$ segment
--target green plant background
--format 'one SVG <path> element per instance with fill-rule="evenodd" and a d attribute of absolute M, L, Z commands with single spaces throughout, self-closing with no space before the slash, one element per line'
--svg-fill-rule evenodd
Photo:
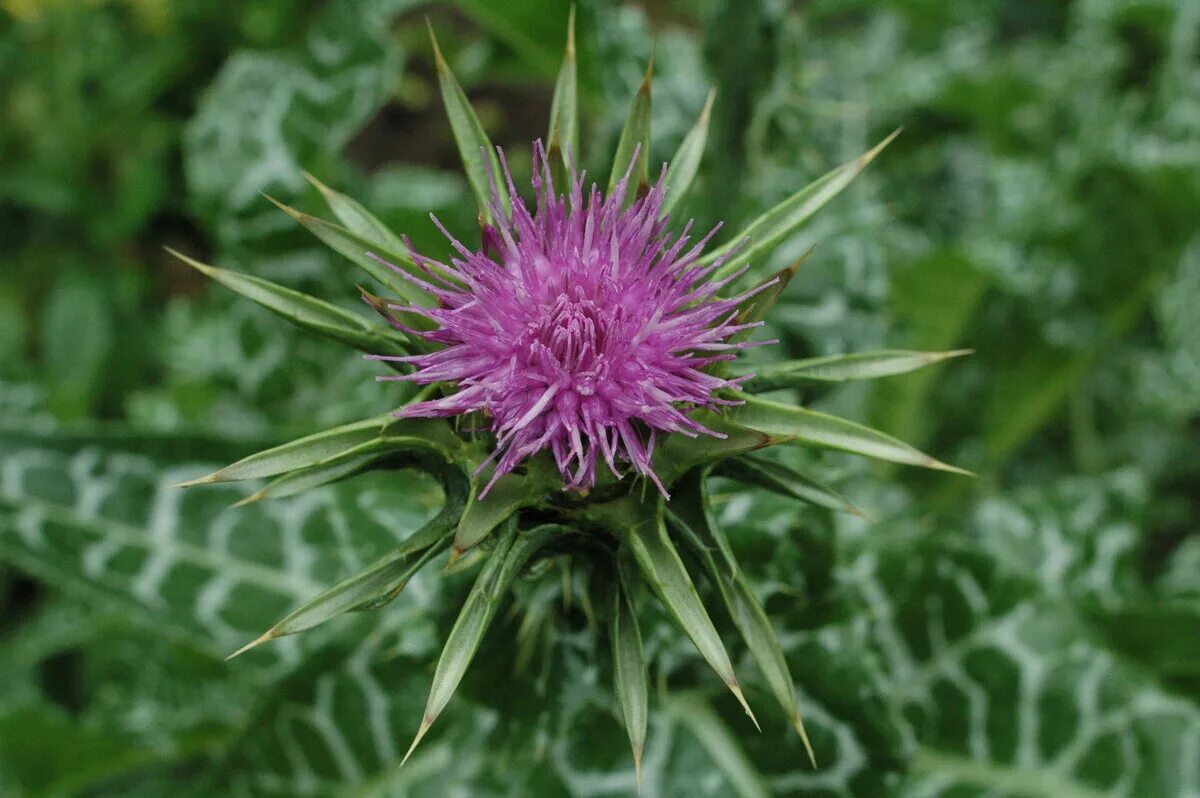
<path fill-rule="evenodd" d="M 776 309 L 771 328 L 792 357 L 879 348 L 976 349 L 975 356 L 904 377 L 812 393 L 805 401 L 875 425 L 980 474 L 978 480 L 902 471 L 835 454 L 803 454 L 871 517 L 834 516 L 753 491 L 718 485 L 719 513 L 783 641 L 820 764 L 815 771 L 781 719 L 756 732 L 667 619 L 652 617 L 645 632 L 654 685 L 642 794 L 653 796 L 1200 797 L 1200 4 L 1186 0 L 809 0 L 579 1 L 585 164 L 605 163 L 649 53 L 655 53 L 654 159 L 668 158 L 715 86 L 711 143 L 686 214 L 732 229 L 902 125 L 904 133 L 848 191 L 754 271 L 767 274 L 818 244 Z M 438 509 L 437 486 L 403 474 L 375 475 L 279 502 L 230 511 L 244 488 L 179 492 L 172 485 L 281 439 L 388 410 L 396 397 L 355 354 L 297 332 L 165 256 L 164 245 L 357 307 L 353 272 L 261 198 L 263 191 L 308 211 L 319 205 L 301 169 L 358 198 L 427 251 L 443 251 L 428 211 L 468 237 L 475 212 L 437 96 L 426 15 L 494 139 L 527 171 L 529 141 L 544 132 L 569 6 L 553 0 L 406 1 L 4 0 L 0 19 L 0 796 L 612 796 L 633 794 L 634 770 L 611 696 L 608 649 L 579 606 L 518 591 L 540 614 L 503 611 L 453 703 L 408 766 L 396 766 L 419 721 L 434 662 L 471 576 L 422 575 L 393 606 L 340 620 L 225 664 L 222 658 L 300 601 L 366 562 Z M 751 703 L 770 701 L 764 685 L 749 681 Z"/>

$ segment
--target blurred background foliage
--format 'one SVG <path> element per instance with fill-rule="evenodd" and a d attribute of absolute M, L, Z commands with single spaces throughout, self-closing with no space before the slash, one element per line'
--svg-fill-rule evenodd
<path fill-rule="evenodd" d="M 605 164 L 647 57 L 655 53 L 654 158 L 668 158 L 715 86 L 714 130 L 687 215 L 734 230 L 805 183 L 902 126 L 905 132 L 848 192 L 753 271 L 764 275 L 817 246 L 776 310 L 767 358 L 879 348 L 976 349 L 974 357 L 918 374 L 820 391 L 803 400 L 867 421 L 980 474 L 974 481 L 881 468 L 835 454 L 809 455 L 871 518 L 835 517 L 729 484 L 719 493 L 722 517 L 782 635 L 821 765 L 814 772 L 781 722 L 756 734 L 661 617 L 646 632 L 657 681 L 643 794 L 734 796 L 1200 796 L 1200 95 L 1200 4 L 1183 0 L 806 0 L 581 0 L 578 7 L 586 166 Z M 435 658 L 469 578 L 420 577 L 397 604 L 225 664 L 221 658 L 298 601 L 365 562 L 437 509 L 437 488 L 404 473 L 355 481 L 275 504 L 229 512 L 239 488 L 184 494 L 170 486 L 275 440 L 385 411 L 397 398 L 356 355 L 297 332 L 168 259 L 164 245 L 357 307 L 354 274 L 260 197 L 263 192 L 311 212 L 320 205 L 302 170 L 359 199 L 426 251 L 445 251 L 427 212 L 469 238 L 474 210 L 439 103 L 424 19 L 427 15 L 491 135 L 527 173 L 530 141 L 544 132 L 569 6 L 545 1 L 290 0 L 4 0 L 0 5 L 0 684 L 0 794 L 7 796 L 183 796 L 628 795 L 634 774 L 610 695 L 607 650 L 580 603 L 530 587 L 520 598 L 528 614 L 503 616 L 439 728 L 404 770 L 394 767 L 418 720 Z"/>

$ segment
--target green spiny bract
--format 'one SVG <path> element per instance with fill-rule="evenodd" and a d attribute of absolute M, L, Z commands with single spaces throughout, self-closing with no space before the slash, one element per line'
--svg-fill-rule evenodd
<path fill-rule="evenodd" d="M 448 703 L 514 579 L 539 561 L 562 556 L 591 571 L 592 605 L 607 613 L 617 703 L 640 769 L 648 715 L 648 678 L 636 613 L 643 584 L 649 588 L 752 717 L 729 656 L 697 592 L 695 577 L 711 583 L 765 679 L 768 688 L 814 758 L 797 707 L 792 677 L 767 617 L 710 508 L 705 483 L 711 472 L 825 508 L 857 513 L 842 496 L 815 478 L 753 453 L 772 445 L 803 445 L 835 449 L 899 463 L 959 472 L 897 439 L 847 420 L 753 395 L 809 383 L 873 378 L 912 371 L 963 352 L 884 351 L 778 363 L 740 377 L 729 356 L 692 359 L 686 386 L 706 386 L 712 397 L 667 402 L 656 416 L 617 419 L 609 428 L 589 417 L 587 462 L 577 426 L 565 421 L 556 449 L 549 432 L 486 474 L 495 450 L 547 407 L 550 390 L 533 406 L 508 413 L 508 427 L 481 434 L 494 406 L 453 405 L 458 379 L 434 380 L 398 412 L 323 431 L 256 454 L 190 484 L 269 479 L 247 502 L 287 496 L 374 469 L 407 468 L 428 472 L 441 484 L 445 499 L 440 513 L 379 560 L 294 610 L 236 654 L 278 637 L 303 631 L 350 610 L 378 608 L 396 597 L 419 569 L 447 552 L 451 572 L 478 566 L 480 571 L 446 643 L 410 754 Z M 357 348 L 409 375 L 409 363 L 439 368 L 438 352 L 447 352 L 445 303 L 450 288 L 463 283 L 464 261 L 452 268 L 421 257 L 357 202 L 310 178 L 341 225 L 280 207 L 332 248 L 359 265 L 391 300 L 363 288 L 363 299 L 390 324 L 373 323 L 316 298 L 249 276 L 219 270 L 178 255 L 195 268 L 300 326 Z M 609 183 L 610 200 L 636 184 L 624 216 L 661 231 L 696 175 L 707 132 L 712 96 L 655 188 L 648 187 L 650 84 L 649 70 L 620 137 Z M 499 239 L 523 208 L 503 165 L 434 42 L 441 91 L 483 224 L 483 252 L 458 251 L 490 270 Z M 702 276 L 720 286 L 733 282 L 750 259 L 762 257 L 850 183 L 892 137 L 867 153 L 835 169 L 765 213 L 726 244 L 683 264 Z M 699 340 L 714 349 L 738 349 L 762 321 L 795 273 L 795 265 L 727 301 L 683 290 L 672 320 L 712 301 L 726 318 L 696 327 Z M 573 20 L 556 86 L 545 158 L 545 184 L 570 185 L 578 132 Z M 559 214 L 546 229 L 567 225 L 571 217 L 556 197 L 538 192 Z M 638 479 L 622 480 L 616 463 L 629 462 Z M 452 407 L 451 419 L 413 410 Z M 641 261 L 644 269 L 658 268 L 657 249 Z M 597 450 L 602 450 L 611 472 L 594 468 Z"/>

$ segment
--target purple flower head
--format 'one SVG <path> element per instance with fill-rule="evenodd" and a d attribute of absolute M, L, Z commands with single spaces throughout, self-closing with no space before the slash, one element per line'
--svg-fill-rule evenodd
<path fill-rule="evenodd" d="M 625 462 L 667 494 L 651 463 L 657 435 L 667 433 L 719 435 L 688 416 L 692 409 L 740 403 L 717 396 L 717 390 L 736 387 L 745 377 L 726 379 L 705 371 L 715 361 L 734 359 L 736 350 L 753 344 L 727 341 L 734 334 L 759 324 L 737 324 L 738 306 L 765 285 L 736 297 L 718 298 L 717 292 L 741 275 L 747 266 L 719 280 L 708 279 L 730 256 L 701 265 L 700 252 L 717 228 L 689 248 L 690 221 L 676 239 L 667 232 L 668 218 L 660 212 L 666 189 L 665 169 L 654 186 L 627 204 L 629 172 L 605 198 L 594 184 L 585 192 L 585 173 L 571 175 L 569 195 L 556 194 L 543 146 L 534 144 L 534 212 L 518 196 L 502 152 L 499 157 L 512 201 L 512 215 L 505 214 L 494 181 L 490 209 L 497 226 L 484 228 L 483 249 L 473 252 L 434 221 L 458 254 L 447 264 L 412 254 L 429 279 L 417 281 L 440 300 L 437 308 L 394 306 L 430 319 L 437 327 L 429 331 L 406 330 L 442 347 L 431 353 L 398 358 L 415 366 L 415 373 L 394 377 L 422 384 L 446 381 L 456 388 L 446 396 L 406 406 L 396 414 L 403 417 L 453 416 L 479 411 L 490 415 L 497 447 L 480 468 L 495 460 L 494 474 L 481 496 L 504 474 L 543 449 L 551 451 L 568 490 L 594 486 L 600 457 L 618 479 Z"/>

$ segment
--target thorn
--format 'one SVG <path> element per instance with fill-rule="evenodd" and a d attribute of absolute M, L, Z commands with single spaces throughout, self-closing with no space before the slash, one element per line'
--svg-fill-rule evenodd
<path fill-rule="evenodd" d="M 920 465 L 931 469 L 938 470 L 974 478 L 979 475 L 971 471 L 942 462 L 930 456 L 926 456 L 925 460 Z"/>
<path fill-rule="evenodd" d="M 434 53 L 436 67 L 439 73 L 449 73 L 449 68 L 443 56 L 435 36 L 431 21 L 426 15 L 426 23 Z"/>
<path fill-rule="evenodd" d="M 224 661 L 229 661 L 255 647 L 276 638 L 274 631 L 274 627 L 258 638 L 249 643 L 226 657 Z"/>
<path fill-rule="evenodd" d="M 762 440 L 748 449 L 749 451 L 753 451 L 764 448 L 783 443 L 787 443 L 793 440 L 793 436 L 779 435 L 773 435 L 764 433 L 760 433 Z"/>
<path fill-rule="evenodd" d="M 569 12 L 568 22 L 567 41 L 566 45 L 565 58 L 570 61 L 575 61 L 575 26 L 576 8 L 573 2 Z"/>
<path fill-rule="evenodd" d="M 717 91 L 716 87 L 712 87 L 709 91 L 700 118 L 701 124 L 707 124 L 711 117 L 711 112 L 714 104 Z"/>
<path fill-rule="evenodd" d="M 292 208 L 284 203 L 265 193 L 260 192 L 261 196 L 270 202 L 296 220 L 300 220 L 307 215 Z"/>
<path fill-rule="evenodd" d="M 260 501 L 266 497 L 266 488 L 257 491 L 237 501 L 230 505 L 230 509 L 243 507 Z"/>
<path fill-rule="evenodd" d="M 811 255 L 814 252 L 817 245 L 813 244 L 804 252 L 788 267 L 780 272 L 780 276 L 784 272 L 788 272 L 787 280 L 790 280 L 799 269 Z"/>
<path fill-rule="evenodd" d="M 929 362 L 939 362 L 945 360 L 974 354 L 975 350 L 970 347 L 965 349 L 951 350 L 938 353 L 934 353 L 933 359 Z"/>
<path fill-rule="evenodd" d="M 874 519 L 868 515 L 856 506 L 847 500 L 844 500 L 845 508 L 848 513 L 860 518 L 869 523 L 874 523 Z"/>
<path fill-rule="evenodd" d="M 814 751 L 801 718 L 798 713 L 792 718 L 793 725 L 801 739 L 814 770 L 816 770 L 817 766 Z"/>
<path fill-rule="evenodd" d="M 403 767 L 410 757 L 415 749 L 432 725 L 433 721 L 428 715 L 424 715 L 421 724 L 417 733 L 402 761 L 399 767 Z"/>
<path fill-rule="evenodd" d="M 654 54 L 652 50 L 647 66 L 643 81 L 639 89 L 639 93 L 649 94 L 651 91 L 654 63 Z"/>
<path fill-rule="evenodd" d="M 749 706 L 739 685 L 736 678 L 728 685 L 746 713 L 750 718 L 754 724 L 757 730 L 761 733 L 761 728 L 754 714 Z"/>
<path fill-rule="evenodd" d="M 866 167 L 873 159 L 897 137 L 902 132 L 903 127 L 896 129 L 878 144 L 870 150 L 859 157 L 856 162 L 856 168 L 859 172 Z"/>
<path fill-rule="evenodd" d="M 312 174 L 306 170 L 301 170 L 302 176 L 314 187 L 323 194 L 327 194 L 329 192 L 329 188 Z"/>
<path fill-rule="evenodd" d="M 202 477 L 178 483 L 172 487 L 179 488 L 188 488 L 207 484 L 211 484 L 220 481 L 220 476 L 221 471 L 217 471 Z"/>
<path fill-rule="evenodd" d="M 216 271 L 213 267 L 203 263 L 180 252 L 170 247 L 164 247 L 164 250 L 173 256 L 208 276 L 212 276 L 213 272 Z"/>
<path fill-rule="evenodd" d="M 641 764 L 643 751 L 641 746 L 634 747 L 635 780 L 636 792 L 640 795 L 642 791 L 641 768 Z"/>
<path fill-rule="evenodd" d="M 460 548 L 456 542 L 452 547 L 446 564 L 444 569 L 449 569 L 466 553 L 466 549 Z"/>

